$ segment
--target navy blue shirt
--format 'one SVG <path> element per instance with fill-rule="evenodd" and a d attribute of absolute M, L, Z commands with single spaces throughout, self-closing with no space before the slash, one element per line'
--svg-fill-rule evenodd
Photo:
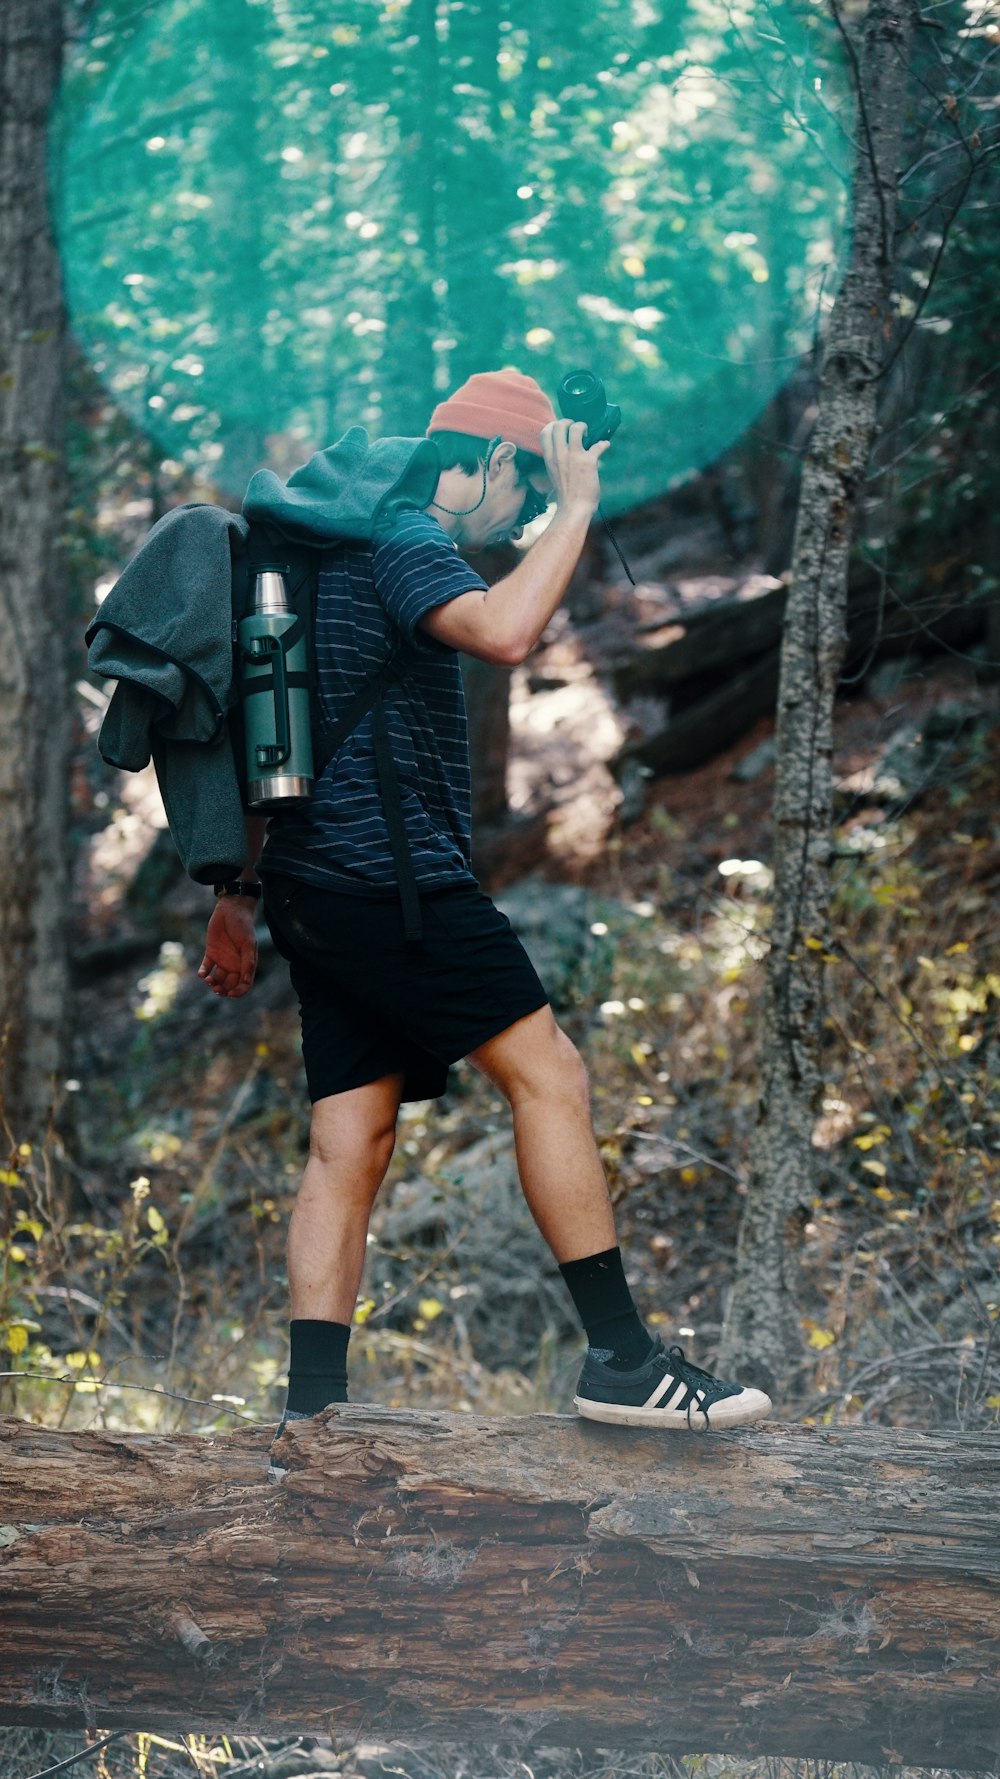
<path fill-rule="evenodd" d="M 321 559 L 316 616 L 317 670 L 324 715 L 331 723 L 401 639 L 402 680 L 385 694 L 385 708 L 417 884 L 423 891 L 475 880 L 471 868 L 471 785 L 466 711 L 458 652 L 418 628 L 420 618 L 437 605 L 487 585 L 457 553 L 457 547 L 432 515 L 410 508 L 378 542 L 329 553 Z M 272 815 L 259 872 L 280 872 L 328 889 L 384 898 L 397 893 L 396 876 L 378 781 L 370 711 L 349 735 L 315 784 L 312 800 Z"/>

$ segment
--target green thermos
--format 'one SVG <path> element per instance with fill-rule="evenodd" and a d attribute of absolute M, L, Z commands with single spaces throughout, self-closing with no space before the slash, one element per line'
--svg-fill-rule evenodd
<path fill-rule="evenodd" d="M 307 652 L 304 628 L 289 605 L 284 576 L 277 568 L 264 567 L 255 572 L 251 611 L 238 625 L 241 694 L 245 732 L 248 808 L 263 812 L 307 800 L 314 790 Z"/>

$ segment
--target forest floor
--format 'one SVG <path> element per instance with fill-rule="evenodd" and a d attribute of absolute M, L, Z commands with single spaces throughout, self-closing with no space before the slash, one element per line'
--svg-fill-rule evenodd
<path fill-rule="evenodd" d="M 803 1347 L 781 1416 L 966 1426 L 995 1423 L 1000 1412 L 998 1114 L 996 894 L 1000 872 L 1000 741 L 993 688 L 979 685 L 965 663 L 938 661 L 879 695 L 856 693 L 837 707 L 834 947 L 828 969 L 828 1058 L 814 1211 L 800 1231 Z M 163 898 L 154 934 L 130 908 L 126 889 L 162 818 L 153 781 L 105 774 L 80 852 L 76 949 L 119 942 L 118 967 L 80 984 L 75 1081 L 67 1097 L 76 1133 L 69 1209 L 53 1189 L 60 1157 L 25 1156 L 3 1316 L 25 1328 L 27 1378 L 4 1384 L 6 1410 L 59 1423 L 204 1428 L 276 1419 L 283 1398 L 286 1298 L 283 1243 L 307 1144 L 308 1114 L 294 1001 L 281 960 L 266 948 L 251 996 L 219 1003 L 197 979 L 207 895 L 185 881 Z M 512 801 L 549 810 L 550 852 L 536 877 L 585 887 L 580 966 L 558 1011 L 590 1065 L 596 1126 L 636 1297 L 652 1324 L 711 1365 L 735 1248 L 757 1092 L 757 1041 L 770 890 L 770 720 L 698 771 L 651 784 L 643 813 L 623 826 L 607 761 L 629 722 L 586 663 L 586 633 L 557 632 L 513 689 Z M 397 1151 L 376 1209 L 351 1361 L 355 1398 L 493 1412 L 568 1408 L 581 1346 L 560 1278 L 519 1197 L 507 1106 L 468 1065 L 458 1064 L 442 1101 L 403 1106 Z M 80 774 L 93 773 L 92 738 L 83 737 Z"/>

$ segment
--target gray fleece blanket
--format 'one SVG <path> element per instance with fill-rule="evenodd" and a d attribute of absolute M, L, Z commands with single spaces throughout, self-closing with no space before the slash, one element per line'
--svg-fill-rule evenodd
<path fill-rule="evenodd" d="M 284 484 L 271 470 L 259 470 L 250 481 L 240 516 L 217 506 L 194 504 L 177 507 L 159 521 L 103 602 L 86 632 L 90 667 L 98 676 L 118 681 L 98 737 L 99 751 L 108 764 L 130 771 L 142 770 L 152 757 L 172 836 L 190 877 L 208 884 L 240 873 L 246 858 L 244 814 L 227 718 L 238 694 L 233 675 L 232 624 L 232 556 L 244 549 L 250 522 L 268 521 L 293 538 L 319 545 L 345 538 L 367 542 L 390 526 L 399 507 L 430 504 L 440 471 L 438 452 L 430 440 L 390 438 L 371 443 L 359 426 L 295 471 Z"/>

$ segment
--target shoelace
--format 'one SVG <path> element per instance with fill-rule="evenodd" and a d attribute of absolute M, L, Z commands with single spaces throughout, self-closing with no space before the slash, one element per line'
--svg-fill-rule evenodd
<path fill-rule="evenodd" d="M 688 1428 L 691 1432 L 697 1431 L 704 1433 L 710 1429 L 706 1403 L 710 1406 L 717 1388 L 727 1388 L 721 1381 L 686 1359 L 683 1349 L 678 1345 L 672 1345 L 666 1351 L 674 1366 L 676 1375 L 687 1386 L 692 1398 L 700 1386 L 703 1390 L 704 1401 L 688 1400 L 686 1412 Z M 696 1407 L 703 1417 L 703 1427 L 697 1430 L 691 1419 L 692 1407 Z"/>

